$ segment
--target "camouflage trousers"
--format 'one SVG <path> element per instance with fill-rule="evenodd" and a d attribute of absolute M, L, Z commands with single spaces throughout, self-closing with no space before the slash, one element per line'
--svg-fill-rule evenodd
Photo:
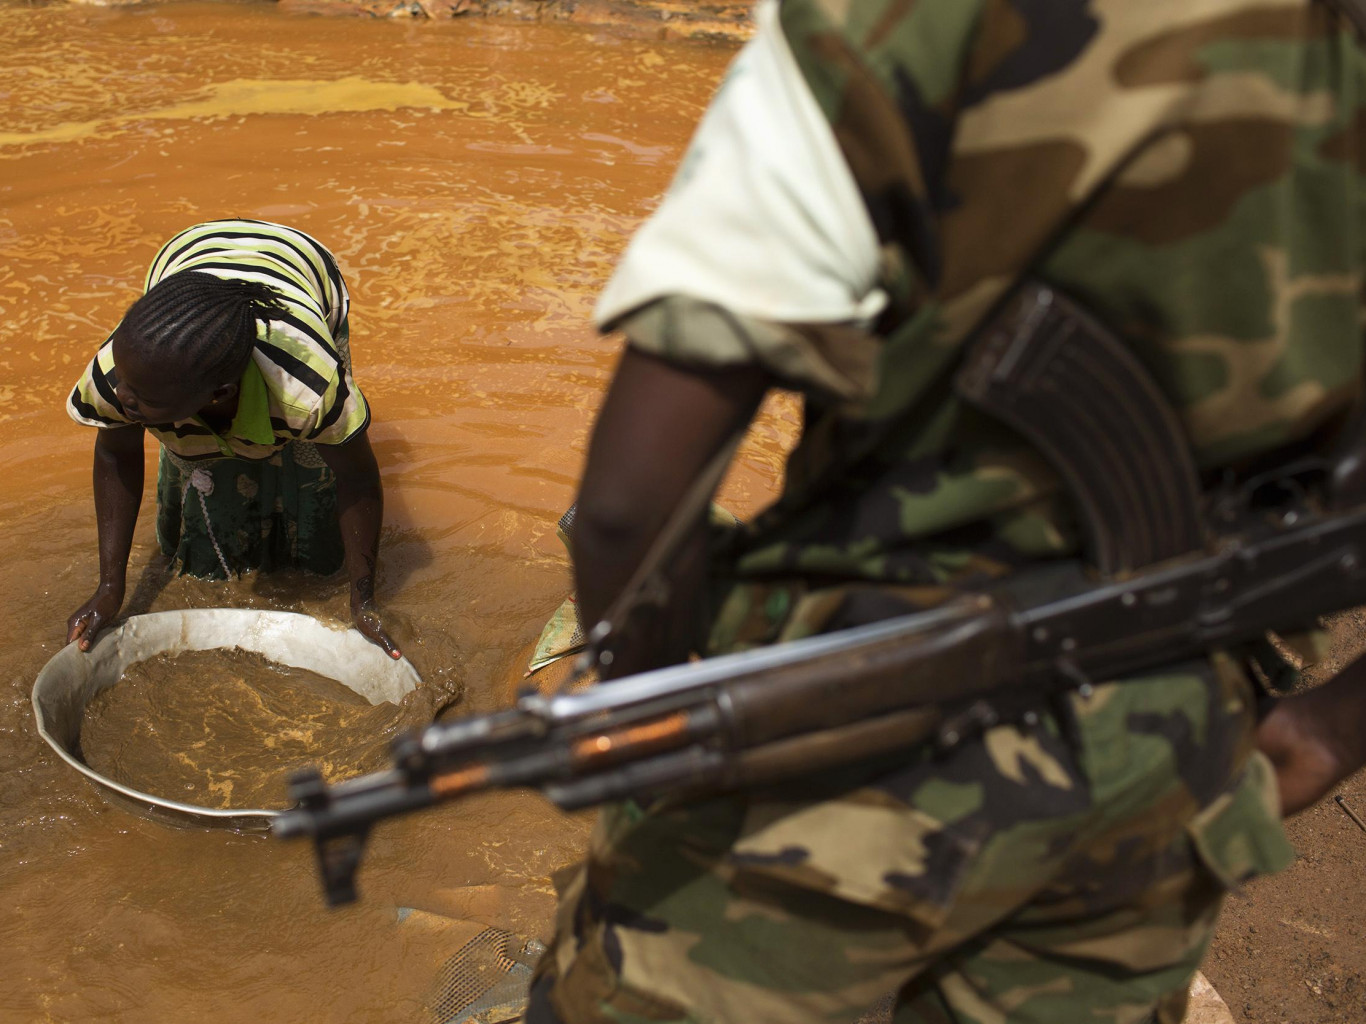
<path fill-rule="evenodd" d="M 946 754 L 922 749 L 899 764 L 733 797 L 649 808 L 617 805 L 603 812 L 586 860 L 562 886 L 555 940 L 537 969 L 528 1024 L 606 1022 L 848 1022 L 893 992 L 896 1024 L 1037 1022 L 1178 1023 L 1184 1014 L 1186 988 L 1208 944 L 1225 893 L 1248 877 L 1283 867 L 1292 855 L 1280 828 L 1271 766 L 1251 748 L 1253 693 L 1240 669 L 1194 665 L 1064 698 L 1030 725 L 1000 726 Z"/>

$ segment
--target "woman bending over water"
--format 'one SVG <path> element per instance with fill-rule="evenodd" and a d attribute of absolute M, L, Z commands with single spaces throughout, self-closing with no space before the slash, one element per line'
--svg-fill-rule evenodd
<path fill-rule="evenodd" d="M 143 490 L 143 431 L 161 441 L 157 491 L 157 536 L 162 552 L 178 561 L 182 573 L 219 580 L 249 570 L 295 567 L 326 576 L 346 565 L 351 581 L 350 608 L 357 629 L 396 658 L 400 653 L 384 628 L 374 600 L 375 569 L 382 512 L 382 484 L 368 437 L 369 406 L 350 376 L 347 290 L 331 253 L 302 231 L 261 221 L 223 220 L 189 227 L 162 246 L 148 273 L 145 290 L 92 360 L 68 399 L 68 412 L 77 422 L 99 428 L 94 448 L 94 485 L 101 579 L 95 594 L 68 619 L 68 637 L 86 651 L 122 606 L 131 541 Z"/>

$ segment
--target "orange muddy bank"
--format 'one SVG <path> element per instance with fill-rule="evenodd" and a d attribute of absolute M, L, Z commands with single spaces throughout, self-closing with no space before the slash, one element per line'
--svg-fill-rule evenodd
<path fill-rule="evenodd" d="M 526 21 L 564 21 L 590 26 L 611 26 L 628 33 L 659 38 L 684 38 L 738 41 L 751 35 L 751 13 L 756 0 L 566 0 L 262 0 L 291 11 L 321 14 L 345 14 L 387 18 L 444 20 L 461 17 L 497 16 Z M 71 2 L 104 5 L 136 4 L 142 0 L 71 0 Z"/>

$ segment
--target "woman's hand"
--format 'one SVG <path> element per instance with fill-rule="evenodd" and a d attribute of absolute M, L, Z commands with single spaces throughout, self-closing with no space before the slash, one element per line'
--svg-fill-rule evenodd
<path fill-rule="evenodd" d="M 383 649 L 390 657 L 396 660 L 402 656 L 397 644 L 385 630 L 380 613 L 373 598 L 364 598 L 353 588 L 351 602 L 351 612 L 355 628 L 371 642 Z"/>
<path fill-rule="evenodd" d="M 84 652 L 91 649 L 99 632 L 117 615 L 124 597 L 123 588 L 114 584 L 102 583 L 92 596 L 69 617 L 67 642 L 77 642 L 80 650 Z"/>

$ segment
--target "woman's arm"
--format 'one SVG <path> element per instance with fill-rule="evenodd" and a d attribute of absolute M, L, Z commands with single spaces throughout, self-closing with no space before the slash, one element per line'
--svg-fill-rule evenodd
<path fill-rule="evenodd" d="M 374 597 L 378 546 L 383 509 L 383 492 L 380 473 L 365 429 L 341 444 L 316 446 L 319 454 L 336 475 L 339 518 L 347 568 L 351 582 L 350 606 L 354 624 L 361 633 L 396 660 L 402 653 L 384 628 Z"/>
<path fill-rule="evenodd" d="M 125 593 L 127 564 L 144 485 L 144 429 L 140 424 L 98 429 L 94 447 L 93 486 L 97 525 L 100 571 L 100 581 L 95 593 L 68 619 L 68 642 L 77 641 L 81 650 L 89 651 L 99 633 L 119 612 Z"/>

